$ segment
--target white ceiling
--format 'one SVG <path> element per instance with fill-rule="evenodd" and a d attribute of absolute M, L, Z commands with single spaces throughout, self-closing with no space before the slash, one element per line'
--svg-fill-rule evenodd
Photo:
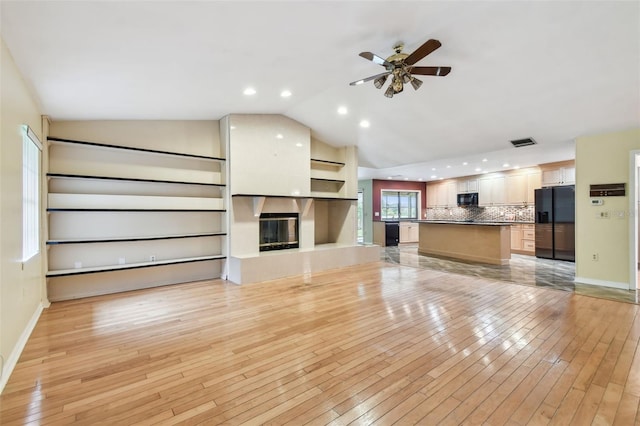
<path fill-rule="evenodd" d="M 640 2 L 514 1 L 505 2 L 411 1 L 254 1 L 137 1 L 1 1 L 1 34 L 21 72 L 41 103 L 42 112 L 56 119 L 218 119 L 230 113 L 284 114 L 311 128 L 315 137 L 336 146 L 358 145 L 360 160 L 360 177 L 416 180 L 476 174 L 475 167 L 495 172 L 506 162 L 521 166 L 574 158 L 573 139 L 577 136 L 640 127 Z M 385 70 L 357 55 L 366 50 L 387 58 L 396 42 L 403 41 L 408 54 L 429 38 L 439 39 L 443 46 L 416 64 L 451 66 L 453 71 L 446 77 L 423 76 L 424 85 L 416 92 L 410 86 L 390 100 L 371 83 L 349 87 L 350 82 Z M 508 141 L 532 136 L 539 145 L 514 149 Z M 242 93 L 248 85 L 258 92 L 250 98 Z M 335 112 L 339 106 L 346 106 L 350 112 L 342 117 Z M 284 88 L 294 93 L 287 99 L 279 97 Z M 358 127 L 361 119 L 369 120 L 370 128 Z"/>

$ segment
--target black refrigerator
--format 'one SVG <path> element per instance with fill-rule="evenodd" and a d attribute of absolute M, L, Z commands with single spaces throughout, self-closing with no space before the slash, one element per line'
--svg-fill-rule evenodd
<path fill-rule="evenodd" d="M 535 257 L 571 261 L 575 261 L 575 186 L 560 186 L 537 189 L 535 191 Z"/>

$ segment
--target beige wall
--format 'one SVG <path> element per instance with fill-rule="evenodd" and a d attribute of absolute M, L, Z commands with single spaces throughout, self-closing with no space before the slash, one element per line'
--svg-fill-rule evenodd
<path fill-rule="evenodd" d="M 1 100 L 0 117 L 1 126 L 0 135 L 0 321 L 0 354 L 3 360 L 0 381 L 1 391 L 41 310 L 44 291 L 43 260 L 40 254 L 23 265 L 21 261 L 22 243 L 22 159 L 22 139 L 21 126 L 27 123 L 42 139 L 41 116 L 35 97 L 31 95 L 27 85 L 20 74 L 4 42 L 0 39 L 0 96 Z M 44 244 L 40 251 L 44 254 Z"/>
<path fill-rule="evenodd" d="M 630 245 L 629 220 L 635 220 L 634 212 L 630 211 L 629 191 L 632 186 L 630 180 L 630 159 L 631 151 L 640 149 L 640 128 L 626 131 L 581 137 L 576 140 L 576 282 L 589 284 L 628 288 L 630 280 L 629 249 Z M 602 197 L 605 203 L 601 206 L 590 206 L 589 188 L 591 184 L 622 183 L 626 183 L 627 193 L 626 197 Z M 609 212 L 609 219 L 596 218 L 601 212 Z M 598 254 L 598 261 L 592 260 L 593 254 Z M 617 212 L 623 212 L 623 216 L 618 218 Z"/>

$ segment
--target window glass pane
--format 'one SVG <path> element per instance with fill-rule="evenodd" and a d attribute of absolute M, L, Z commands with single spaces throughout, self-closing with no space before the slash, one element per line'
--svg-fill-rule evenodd
<path fill-rule="evenodd" d="M 414 219 L 418 219 L 417 196 L 418 193 L 414 191 L 382 191 L 381 196 L 381 212 L 382 220 Z"/>

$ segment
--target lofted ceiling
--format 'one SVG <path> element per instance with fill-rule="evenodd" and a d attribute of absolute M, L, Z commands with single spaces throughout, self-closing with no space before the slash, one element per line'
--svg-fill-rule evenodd
<path fill-rule="evenodd" d="M 640 3 L 636 1 L 506 1 L 341 1 L 5 1 L 0 2 L 1 34 L 23 76 L 39 101 L 42 112 L 55 120 L 102 119 L 218 119 L 230 113 L 284 114 L 311 128 L 313 136 L 335 146 L 358 145 L 361 178 L 429 180 L 500 170 L 505 162 L 520 167 L 574 158 L 574 137 L 640 126 Z M 368 50 L 384 58 L 392 54 L 395 43 L 402 41 L 408 54 L 430 38 L 439 39 L 443 46 L 415 64 L 419 66 L 452 66 L 448 77 L 420 76 L 424 84 L 417 92 L 409 86 L 390 100 L 370 82 L 354 87 L 347 83 L 382 72 L 384 68 L 357 55 Z M 533 137 L 539 144 L 524 148 L 512 148 L 509 140 Z M 246 87 L 256 88 L 253 97 L 242 94 Z M 344 116 L 336 112 L 341 105 L 349 110 Z M 293 94 L 287 98 L 279 96 L 285 88 Z M 359 126 L 361 120 L 370 121 L 367 129 Z"/>

